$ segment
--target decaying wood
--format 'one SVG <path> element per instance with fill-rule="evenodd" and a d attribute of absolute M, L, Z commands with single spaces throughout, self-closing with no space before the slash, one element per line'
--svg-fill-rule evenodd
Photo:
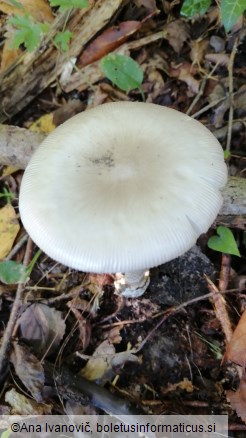
<path fill-rule="evenodd" d="M 9 165 L 17 167 L 24 170 L 33 153 L 45 137 L 45 135 L 40 133 L 32 132 L 26 129 L 7 125 L 0 125 L 0 164 L 5 165 Z M 227 185 L 223 192 L 224 202 L 217 222 L 224 223 L 229 226 L 233 226 L 237 228 L 245 228 L 246 218 L 246 178 L 230 177 Z"/>
<path fill-rule="evenodd" d="M 49 85 L 55 81 L 62 72 L 65 65 L 71 58 L 76 57 L 81 53 L 85 46 L 112 18 L 119 9 L 125 2 L 125 0 L 96 0 L 90 2 L 90 8 L 79 10 L 74 10 L 69 19 L 67 25 L 67 29 L 73 33 L 73 37 L 69 51 L 69 59 L 67 53 L 60 53 L 51 41 L 55 34 L 62 29 L 67 17 L 66 13 L 61 14 L 55 19 L 48 36 L 37 50 L 31 53 L 25 53 L 9 68 L 0 75 L 0 122 L 4 121 L 16 114 L 24 108 Z M 15 90 L 11 94 L 10 90 Z"/>
<path fill-rule="evenodd" d="M 41 133 L 33 132 L 26 129 L 8 125 L 0 125 L 0 163 L 6 165 L 10 165 L 22 169 L 26 167 L 33 153 L 46 136 Z"/>

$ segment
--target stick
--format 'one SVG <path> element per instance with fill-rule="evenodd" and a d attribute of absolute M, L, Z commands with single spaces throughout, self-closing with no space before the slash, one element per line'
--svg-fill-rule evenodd
<path fill-rule="evenodd" d="M 10 342 L 19 313 L 21 306 L 22 306 L 23 296 L 25 289 L 25 281 L 18 283 L 18 285 L 15 300 L 13 305 L 8 323 L 3 335 L 2 342 L 0 350 L 0 383 L 4 378 L 6 373 L 7 361 L 7 356 L 10 344 Z M 29 238 L 26 248 L 25 256 L 24 257 L 23 263 L 26 267 L 29 264 L 32 246 L 32 240 Z"/>

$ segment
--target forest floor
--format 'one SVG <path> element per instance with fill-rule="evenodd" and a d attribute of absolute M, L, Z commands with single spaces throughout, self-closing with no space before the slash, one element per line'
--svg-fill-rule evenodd
<path fill-rule="evenodd" d="M 134 413 L 136 408 L 144 414 L 229 414 L 230 436 L 245 437 L 246 403 L 244 369 L 246 324 L 240 316 L 244 312 L 246 271 L 245 264 L 245 218 L 235 217 L 225 224 L 233 233 L 242 257 L 226 255 L 209 249 L 207 243 L 218 225 L 225 225 L 220 217 L 206 235 L 202 235 L 194 248 L 181 257 L 151 270 L 149 288 L 141 298 L 127 299 L 114 294 L 113 276 L 88 274 L 69 269 L 40 253 L 27 281 L 12 285 L 0 272 L 0 331 L 2 354 L 0 358 L 0 414 L 61 414 L 65 412 L 84 414 L 111 413 L 114 402 L 120 412 Z M 10 50 L 8 43 L 14 32 L 6 23 L 15 6 L 5 9 L 7 2 L 0 2 L 1 22 L 7 33 L 2 35 L 1 58 L 1 121 L 5 124 L 47 134 L 76 113 L 107 102 L 121 101 L 146 101 L 178 110 L 199 120 L 215 135 L 224 149 L 230 175 L 243 178 L 245 170 L 246 60 L 246 35 L 242 18 L 227 35 L 220 21 L 219 8 L 214 2 L 206 14 L 189 19 L 181 17 L 181 1 L 136 0 L 129 2 L 115 1 L 105 6 L 98 19 L 101 2 L 91 2 L 91 12 L 71 14 L 65 22 L 66 28 L 74 33 L 70 49 L 61 54 L 48 37 L 39 50 L 27 52 L 23 46 Z M 39 249 L 28 238 L 18 215 L 18 195 L 24 167 L 25 153 L 20 145 L 16 160 L 8 156 L 1 167 L 0 188 L 0 258 L 28 265 Z M 134 59 L 143 71 L 141 89 L 121 90 L 105 77 L 100 67 L 100 59 L 113 50 Z M 54 33 L 64 25 L 64 12 L 60 21 L 54 16 L 59 12 L 41 0 L 29 13 L 37 20 L 49 22 Z M 236 350 L 232 356 L 230 340 L 233 331 Z M 70 69 L 72 57 L 77 69 Z M 234 332 L 240 319 L 240 332 Z M 66 377 L 62 378 L 63 368 L 67 370 Z M 87 387 L 84 378 L 93 384 Z M 15 223 L 14 229 L 6 224 Z M 228 360 L 235 356 L 243 359 Z"/>

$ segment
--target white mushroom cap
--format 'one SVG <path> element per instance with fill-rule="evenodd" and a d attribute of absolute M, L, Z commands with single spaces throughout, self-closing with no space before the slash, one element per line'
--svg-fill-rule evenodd
<path fill-rule="evenodd" d="M 24 174 L 20 194 L 20 213 L 24 226 L 36 244 L 52 258 L 70 267 L 87 272 L 127 272 L 153 267 L 179 256 L 192 247 L 201 233 L 206 232 L 216 217 L 222 204 L 221 188 L 226 184 L 227 171 L 221 146 L 211 132 L 200 123 L 180 112 L 153 104 L 125 102 L 119 102 L 102 105 L 74 116 L 49 135 L 35 153 Z"/>

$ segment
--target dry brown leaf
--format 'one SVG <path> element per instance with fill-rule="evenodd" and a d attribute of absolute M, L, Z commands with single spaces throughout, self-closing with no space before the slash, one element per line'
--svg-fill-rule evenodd
<path fill-rule="evenodd" d="M 196 69 L 190 64 L 186 62 L 183 63 L 177 66 L 172 65 L 169 71 L 170 76 L 175 77 L 181 81 L 185 82 L 187 84 L 189 91 L 189 95 L 192 96 L 198 93 L 199 89 L 199 81 L 192 76 L 196 73 Z"/>
<path fill-rule="evenodd" d="M 8 2 L 3 0 L 4 1 L 0 1 L 0 11 L 4 12 L 5 14 L 10 15 L 14 14 L 23 15 L 27 12 L 31 15 L 38 21 L 46 22 L 50 22 L 54 19 L 52 11 L 48 1 L 44 0 L 18 0 L 23 5 L 23 9 L 16 7 L 12 5 Z"/>
<path fill-rule="evenodd" d="M 165 39 L 167 39 L 169 43 L 174 50 L 175 52 L 179 54 L 183 46 L 185 41 L 188 41 L 189 37 L 189 29 L 186 23 L 182 20 L 177 20 L 170 22 L 166 27 L 166 32 Z"/>
<path fill-rule="evenodd" d="M 15 341 L 13 344 L 13 349 L 10 357 L 11 361 L 14 366 L 16 374 L 25 386 L 30 392 L 34 398 L 38 402 L 42 402 L 42 392 L 44 384 L 44 372 L 43 367 L 40 362 L 29 350 L 26 346 L 20 345 Z"/>
<path fill-rule="evenodd" d="M 20 327 L 22 338 L 25 339 L 39 357 L 41 357 L 45 354 L 50 355 L 58 348 L 65 333 L 66 326 L 61 313 L 53 308 L 41 303 L 37 303 L 29 306 L 22 314 L 18 321 Z"/>
<path fill-rule="evenodd" d="M 55 126 L 58 126 L 73 116 L 81 112 L 85 109 L 85 105 L 84 102 L 83 102 L 78 99 L 70 99 L 59 108 L 54 111 L 53 116 L 53 122 Z"/>
<path fill-rule="evenodd" d="M 245 310 L 242 315 L 234 331 L 231 339 L 227 347 L 224 357 L 225 360 L 228 360 L 237 364 L 245 368 L 246 364 L 246 310 Z"/>
<path fill-rule="evenodd" d="M 241 380 L 238 388 L 236 392 L 229 390 L 226 392 L 228 402 L 230 402 L 232 409 L 234 409 L 239 417 L 241 417 L 244 422 L 246 422 L 246 380 L 244 375 Z"/>
<path fill-rule="evenodd" d="M 97 286 L 102 287 L 106 285 L 111 285 L 114 283 L 114 279 L 112 275 L 108 274 L 89 274 L 89 281 L 93 283 L 94 284 L 99 285 Z"/>
<path fill-rule="evenodd" d="M 7 256 L 12 247 L 12 246 L 20 228 L 14 207 L 10 204 L 6 204 L 0 211 L 0 234 L 1 238 L 0 253 L 0 260 Z"/>
<path fill-rule="evenodd" d="M 95 61 L 100 59 L 107 54 L 115 49 L 124 42 L 128 38 L 138 30 L 139 30 L 141 26 L 141 22 L 137 21 L 126 21 L 121 23 L 117 26 L 115 26 L 106 30 L 100 35 L 85 49 L 81 55 L 78 60 L 78 66 L 83 67 Z"/>
<path fill-rule="evenodd" d="M 18 393 L 14 388 L 6 392 L 5 397 L 5 402 L 11 406 L 11 414 L 28 415 L 50 415 L 52 411 L 52 406 L 47 404 L 39 404 L 35 401 L 26 397 L 25 395 Z"/>
<path fill-rule="evenodd" d="M 202 65 L 204 61 L 204 56 L 206 52 L 209 45 L 209 41 L 205 39 L 201 40 L 192 40 L 191 43 L 191 48 L 190 57 L 192 61 L 192 65 L 198 65 L 200 68 L 200 65 Z"/>

